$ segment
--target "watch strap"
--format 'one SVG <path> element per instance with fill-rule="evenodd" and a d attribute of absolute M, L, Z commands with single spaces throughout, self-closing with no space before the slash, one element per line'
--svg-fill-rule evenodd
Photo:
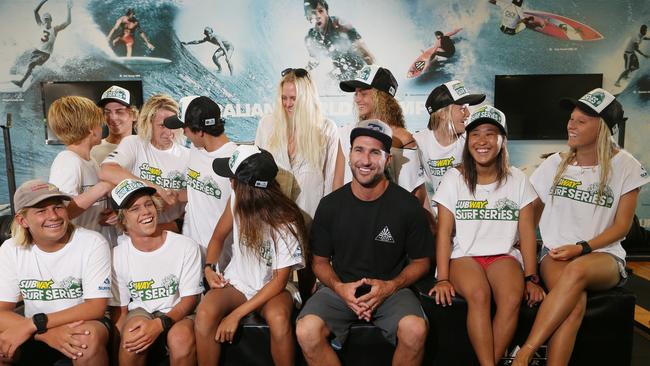
<path fill-rule="evenodd" d="M 168 316 L 165 314 L 159 314 L 155 317 L 161 320 L 163 331 L 166 332 L 171 328 L 173 324 L 173 320 Z"/>
<path fill-rule="evenodd" d="M 582 247 L 582 251 L 580 255 L 583 255 L 588 254 L 592 252 L 592 248 L 590 246 L 588 242 L 583 240 L 576 243 L 576 245 L 580 245 Z"/>

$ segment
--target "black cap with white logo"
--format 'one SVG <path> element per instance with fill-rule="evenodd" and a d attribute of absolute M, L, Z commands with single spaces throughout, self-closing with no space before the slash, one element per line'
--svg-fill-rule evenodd
<path fill-rule="evenodd" d="M 178 115 L 167 117 L 163 122 L 165 126 L 170 129 L 177 129 L 187 127 L 202 130 L 208 130 L 222 124 L 220 106 L 209 98 L 204 96 L 187 96 L 180 99 L 180 106 Z"/>
<path fill-rule="evenodd" d="M 397 90 L 398 84 L 394 76 L 388 69 L 375 65 L 366 65 L 358 72 L 357 77 L 353 80 L 344 81 L 340 82 L 340 89 L 346 92 L 354 92 L 356 88 L 367 89 L 374 88 L 385 92 L 394 97 Z"/>
<path fill-rule="evenodd" d="M 470 94 L 462 82 L 457 80 L 452 80 L 433 89 L 429 95 L 425 103 L 425 106 L 430 115 L 440 109 L 452 104 L 463 105 L 463 104 L 476 105 L 482 103 L 486 98 L 486 94 Z"/>
<path fill-rule="evenodd" d="M 114 85 L 105 90 L 97 104 L 100 108 L 101 107 L 110 102 L 116 102 L 130 108 L 132 101 L 130 92 L 126 89 L 116 85 Z"/>

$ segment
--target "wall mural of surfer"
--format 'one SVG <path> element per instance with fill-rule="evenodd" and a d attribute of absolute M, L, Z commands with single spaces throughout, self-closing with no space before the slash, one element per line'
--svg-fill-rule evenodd
<path fill-rule="evenodd" d="M 51 81 L 142 80 L 144 98 L 160 92 L 176 98 L 189 94 L 206 95 L 222 104 L 228 137 L 236 141 L 253 141 L 259 118 L 272 110 L 280 71 L 288 67 L 307 67 L 320 95 L 324 114 L 340 126 L 355 120 L 351 98 L 340 91 L 339 82 L 352 77 L 364 66 L 372 63 L 390 69 L 400 83 L 396 96 L 402 107 L 408 131 L 414 132 L 426 127 L 429 115 L 423 104 L 432 88 L 453 79 L 463 80 L 469 89 L 486 93 L 488 103 L 494 103 L 494 75 L 541 74 L 603 74 L 603 86 L 618 96 L 629 116 L 624 147 L 648 167 L 650 163 L 650 151 L 643 137 L 650 135 L 650 68 L 645 56 L 650 56 L 647 27 L 650 21 L 650 2 L 643 0 L 513 0 L 414 0 L 406 2 L 387 0 L 138 0 L 23 0 L 0 0 L 0 21 L 6 27 L 0 47 L 0 118 L 13 113 L 12 139 L 18 184 L 30 178 L 47 178 L 51 161 L 62 147 L 45 145 L 41 83 Z M 509 142 L 513 163 L 519 167 L 538 163 L 540 154 L 564 147 L 523 140 Z M 650 192 L 642 192 L 638 212 L 643 225 L 650 228 Z M 5 168 L 0 165 L 0 206 L 8 201 Z"/>

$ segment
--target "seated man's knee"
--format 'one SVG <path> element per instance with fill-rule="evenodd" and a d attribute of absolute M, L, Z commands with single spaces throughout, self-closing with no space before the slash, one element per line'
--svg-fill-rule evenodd
<path fill-rule="evenodd" d="M 167 343 L 171 356 L 177 358 L 182 358 L 190 356 L 195 350 L 195 336 L 192 330 L 193 328 L 189 326 L 181 326 L 177 324 L 169 330 L 167 337 Z"/>
<path fill-rule="evenodd" d="M 80 341 L 88 347 L 83 352 L 86 359 L 95 357 L 106 352 L 106 348 L 108 343 L 109 332 L 105 325 L 98 321 L 88 322 L 87 327 L 89 334 L 79 336 Z"/>
<path fill-rule="evenodd" d="M 414 315 L 408 315 L 401 319 L 398 324 L 397 334 L 398 342 L 410 347 L 415 348 L 423 347 L 428 333 L 428 326 L 425 319 Z"/>
<path fill-rule="evenodd" d="M 315 315 L 307 315 L 296 322 L 296 335 L 299 343 L 304 350 L 307 348 L 313 347 L 326 338 L 328 332 L 324 321 L 319 317 Z"/>

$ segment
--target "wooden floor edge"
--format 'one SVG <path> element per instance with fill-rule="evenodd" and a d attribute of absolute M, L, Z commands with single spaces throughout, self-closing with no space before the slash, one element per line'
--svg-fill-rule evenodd
<path fill-rule="evenodd" d="M 643 328 L 646 332 L 650 332 L 650 311 L 638 305 L 635 305 L 635 314 L 634 318 L 636 325 Z"/>

